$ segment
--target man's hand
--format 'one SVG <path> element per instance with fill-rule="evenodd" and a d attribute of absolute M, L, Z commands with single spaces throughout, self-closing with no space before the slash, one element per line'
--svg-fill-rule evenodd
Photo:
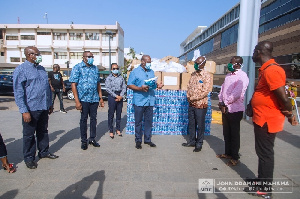
<path fill-rule="evenodd" d="M 102 98 L 100 100 L 99 107 L 104 107 L 104 102 Z"/>
<path fill-rule="evenodd" d="M 288 117 L 288 121 L 291 125 L 295 126 L 299 124 L 298 123 L 296 120 L 296 116 L 294 115 L 290 116 L 292 117 Z"/>
<path fill-rule="evenodd" d="M 24 122 L 29 123 L 31 120 L 31 116 L 29 112 L 25 112 L 27 113 L 23 113 L 22 115 Z"/>
<path fill-rule="evenodd" d="M 123 98 L 124 97 L 118 96 L 117 95 L 115 101 L 121 101 Z"/>
<path fill-rule="evenodd" d="M 75 102 L 75 106 L 77 110 L 82 110 L 82 106 L 80 102 L 78 101 L 79 102 Z"/>
<path fill-rule="evenodd" d="M 161 84 L 157 84 L 157 88 L 160 89 L 165 85 L 161 82 L 159 83 Z"/>
<path fill-rule="evenodd" d="M 53 106 L 51 106 L 50 105 L 48 114 L 51 115 L 49 114 L 53 113 Z"/>
<path fill-rule="evenodd" d="M 64 86 L 63 88 L 63 92 L 66 92 L 66 90 Z"/>
<path fill-rule="evenodd" d="M 51 91 L 54 92 L 55 92 L 55 90 L 51 85 Z"/>
<path fill-rule="evenodd" d="M 149 88 L 149 86 L 143 85 L 139 88 L 141 88 L 141 91 L 148 92 Z"/>

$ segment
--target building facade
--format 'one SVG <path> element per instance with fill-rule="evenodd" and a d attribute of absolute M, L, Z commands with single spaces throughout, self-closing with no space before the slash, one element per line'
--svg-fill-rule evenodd
<path fill-rule="evenodd" d="M 51 68 L 53 64 L 59 64 L 62 69 L 69 67 L 70 68 L 82 61 L 82 55 L 84 51 L 91 51 L 94 55 L 94 64 L 100 67 L 109 68 L 109 41 L 110 39 L 111 57 L 111 63 L 118 63 L 118 65 L 123 66 L 124 64 L 124 32 L 117 21 L 115 25 L 94 25 L 64 24 L 0 24 L 0 61 L 1 65 L 10 65 L 14 66 L 25 61 L 24 48 L 28 46 L 34 46 L 39 49 L 43 59 L 42 65 L 47 68 L 47 67 Z"/>
<path fill-rule="evenodd" d="M 259 29 L 259 41 L 267 40 L 273 42 L 274 46 L 273 57 L 274 55 L 276 61 L 285 69 L 288 79 L 300 79 L 300 19 L 300 0 L 266 0 L 262 2 L 260 14 Z M 181 54 L 179 57 L 181 63 L 187 62 L 193 58 L 194 50 L 199 49 L 201 54 L 206 56 L 208 60 L 212 60 L 216 62 L 217 66 L 217 70 L 216 74 L 224 75 L 226 72 L 226 66 L 232 56 L 236 56 L 237 50 L 238 30 L 239 24 L 240 4 L 238 3 L 226 13 L 210 26 L 198 34 L 190 36 L 183 42 L 180 45 L 180 50 Z"/>

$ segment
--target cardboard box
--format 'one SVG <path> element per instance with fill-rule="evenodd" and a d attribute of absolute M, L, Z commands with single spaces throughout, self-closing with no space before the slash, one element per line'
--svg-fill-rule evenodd
<path fill-rule="evenodd" d="M 191 73 L 182 73 L 181 76 L 181 90 L 187 90 L 187 88 L 191 75 Z"/>
<path fill-rule="evenodd" d="M 154 75 L 157 77 L 158 77 L 157 82 L 159 85 L 162 81 L 162 72 L 158 71 L 153 73 L 155 74 Z"/>
<path fill-rule="evenodd" d="M 160 62 L 166 61 L 165 62 L 167 63 L 172 62 L 170 61 L 177 63 L 179 63 L 179 58 L 171 56 L 167 56 L 165 57 L 161 59 L 160 58 Z"/>
<path fill-rule="evenodd" d="M 206 61 L 206 64 L 204 68 L 206 72 L 207 71 L 213 74 L 216 72 L 216 63 L 213 61 Z M 186 66 L 186 69 L 188 73 L 191 73 L 195 71 L 194 66 L 194 62 L 190 61 L 189 61 Z"/>
<path fill-rule="evenodd" d="M 205 67 L 205 71 L 207 71 L 213 74 L 216 72 L 216 63 L 213 61 L 207 61 Z"/>
<path fill-rule="evenodd" d="M 181 73 L 173 72 L 162 72 L 162 81 L 164 85 L 162 89 L 167 90 L 165 89 L 174 90 L 179 90 L 180 88 L 180 79 Z"/>
<path fill-rule="evenodd" d="M 188 63 L 187 61 L 186 69 L 188 73 L 191 73 L 195 71 L 194 66 L 194 62 L 193 61 L 189 61 Z"/>

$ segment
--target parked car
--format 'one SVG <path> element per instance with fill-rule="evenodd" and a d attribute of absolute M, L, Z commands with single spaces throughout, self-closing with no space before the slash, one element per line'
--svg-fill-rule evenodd
<path fill-rule="evenodd" d="M 71 88 L 71 82 L 70 84 L 69 80 L 65 80 L 64 82 L 66 90 L 64 94 L 65 95 L 66 95 L 68 99 L 72 100 L 74 99 L 74 95 Z M 106 100 L 107 100 L 108 96 L 108 92 L 106 91 L 105 84 L 105 80 L 104 78 L 100 78 L 100 82 L 102 94 L 103 99 Z M 123 101 L 127 101 L 126 94 L 125 97 L 124 96 Z"/>
<path fill-rule="evenodd" d="M 14 91 L 13 93 L 13 75 L 9 74 L 0 74 L 0 94 L 3 95 L 13 95 Z"/>

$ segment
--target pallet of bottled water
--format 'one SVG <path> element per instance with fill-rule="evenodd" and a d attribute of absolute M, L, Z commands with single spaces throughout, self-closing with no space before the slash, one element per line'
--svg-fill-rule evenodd
<path fill-rule="evenodd" d="M 155 105 L 153 109 L 153 117 L 152 134 L 163 135 L 188 135 L 188 107 L 189 107 L 185 90 L 163 90 L 159 89 L 155 90 L 155 94 L 156 100 Z M 134 107 L 133 106 L 133 92 L 131 89 L 127 89 L 127 117 L 126 134 L 134 134 L 135 132 Z M 211 105 L 211 101 L 209 96 L 207 112 L 205 119 L 205 135 L 210 135 L 211 114 L 212 116 Z"/>

